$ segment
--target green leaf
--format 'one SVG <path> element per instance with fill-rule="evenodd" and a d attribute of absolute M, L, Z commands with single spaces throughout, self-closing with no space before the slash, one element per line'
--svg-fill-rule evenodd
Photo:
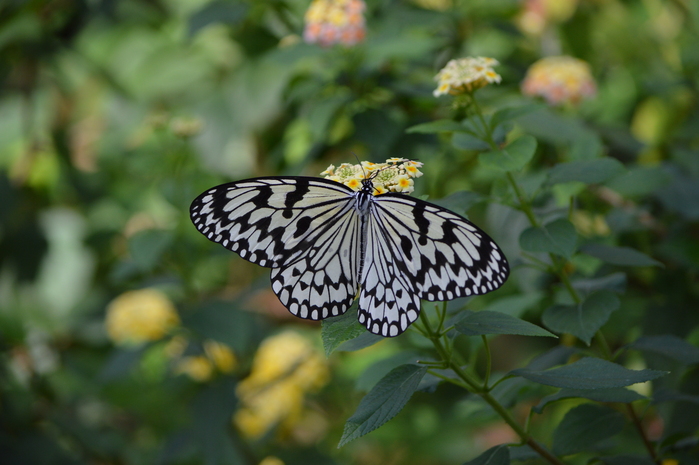
<path fill-rule="evenodd" d="M 524 135 L 509 144 L 505 148 L 498 150 L 479 154 L 479 161 L 484 165 L 504 171 L 517 171 L 522 169 L 532 158 L 536 151 L 537 145 L 536 139 L 532 136 L 528 135 Z"/>
<path fill-rule="evenodd" d="M 545 326 L 558 333 L 571 333 L 589 346 L 592 338 L 595 334 L 608 320 L 612 312 L 618 309 L 620 304 L 618 297 L 612 291 L 602 290 L 589 295 L 583 302 L 575 305 L 555 305 L 546 309 L 542 316 L 542 321 Z"/>
<path fill-rule="evenodd" d="M 468 336 L 473 336 L 491 334 L 502 334 L 532 336 L 543 336 L 556 337 L 556 336 L 542 328 L 533 324 L 512 316 L 502 313 L 490 311 L 480 311 L 478 312 L 467 312 L 466 316 L 459 320 L 455 327 L 459 332 Z"/>
<path fill-rule="evenodd" d="M 233 3 L 219 0 L 215 0 L 204 7 L 189 17 L 188 31 L 189 37 L 194 36 L 198 31 L 207 26 L 214 23 L 221 24 L 234 25 L 245 19 L 249 6 L 243 3 Z"/>
<path fill-rule="evenodd" d="M 463 131 L 464 127 L 461 123 L 447 119 L 434 121 L 420 124 L 411 127 L 406 130 L 407 133 L 419 133 L 426 134 L 444 132 L 454 132 Z"/>
<path fill-rule="evenodd" d="M 507 314 L 516 317 L 521 316 L 525 311 L 538 305 L 543 297 L 543 292 L 537 291 L 504 297 L 495 299 L 488 304 L 485 310 L 494 311 Z"/>
<path fill-rule="evenodd" d="M 541 104 L 527 104 L 515 107 L 507 107 L 499 110 L 494 113 L 490 121 L 491 129 L 494 129 L 499 125 L 504 122 L 515 120 L 515 119 L 535 111 L 541 108 Z"/>
<path fill-rule="evenodd" d="M 510 465 L 510 454 L 508 446 L 504 444 L 500 444 L 487 450 L 476 458 L 465 463 L 462 465 Z"/>
<path fill-rule="evenodd" d="M 634 391 L 624 388 L 612 388 L 588 390 L 582 389 L 570 389 L 566 388 L 545 397 L 532 409 L 537 413 L 541 414 L 544 408 L 549 404 L 562 399 L 575 398 L 583 398 L 599 402 L 608 402 L 629 403 L 646 398 L 646 397 Z"/>
<path fill-rule="evenodd" d="M 662 263 L 634 249 L 627 247 L 619 247 L 593 243 L 582 245 L 581 251 L 587 254 L 597 258 L 607 263 L 623 266 L 656 266 L 665 267 Z"/>
<path fill-rule="evenodd" d="M 669 335 L 644 336 L 631 343 L 628 347 L 644 351 L 652 352 L 663 355 L 678 361 L 683 364 L 688 365 L 699 363 L 699 348 L 676 336 L 667 334 Z"/>
<path fill-rule="evenodd" d="M 131 257 L 140 269 L 144 271 L 150 271 L 158 264 L 162 255 L 172 242 L 173 237 L 171 232 L 157 229 L 148 229 L 135 234 L 129 239 L 128 246 Z"/>
<path fill-rule="evenodd" d="M 658 167 L 635 167 L 629 169 L 621 175 L 609 180 L 605 185 L 625 197 L 641 197 L 652 193 L 669 184 L 672 180 L 671 176 L 664 168 Z"/>
<path fill-rule="evenodd" d="M 438 205 L 460 214 L 463 214 L 469 210 L 475 204 L 485 201 L 486 199 L 485 195 L 470 191 L 459 191 L 441 199 L 431 200 L 434 203 Z"/>
<path fill-rule="evenodd" d="M 398 366 L 414 362 L 420 358 L 416 353 L 408 351 L 403 351 L 390 357 L 381 359 L 374 363 L 364 370 L 357 380 L 355 385 L 355 389 L 361 391 L 368 391 L 382 378 L 393 369 Z"/>
<path fill-rule="evenodd" d="M 372 390 L 363 398 L 354 414 L 347 421 L 338 447 L 342 447 L 349 442 L 378 428 L 398 414 L 408 401 L 418 386 L 421 380 L 427 371 L 427 367 L 407 363 L 392 370 L 374 386 Z"/>
<path fill-rule="evenodd" d="M 523 377 L 532 381 L 542 384 L 561 388 L 582 389 L 595 389 L 623 387 L 652 380 L 665 375 L 669 372 L 648 369 L 638 370 L 631 370 L 617 364 L 594 357 L 585 357 L 571 364 L 556 368 L 542 371 L 538 371 L 526 369 L 517 369 L 510 372 L 510 374 Z"/>
<path fill-rule="evenodd" d="M 575 251 L 577 242 L 577 234 L 573 225 L 567 219 L 559 219 L 540 227 L 531 227 L 522 232 L 519 239 L 520 245 L 522 249 L 530 252 L 549 252 L 569 259 Z"/>
<path fill-rule="evenodd" d="M 324 319 L 321 324 L 321 336 L 326 356 L 328 356 L 344 342 L 354 339 L 367 332 L 365 327 L 358 323 L 357 318 L 357 312 L 356 305 L 354 305 L 343 314 L 338 316 Z"/>
<path fill-rule="evenodd" d="M 360 350 L 375 344 L 383 341 L 387 339 L 382 336 L 377 335 L 370 332 L 365 329 L 363 333 L 356 337 L 352 339 L 345 341 L 335 350 L 348 352 Z"/>
<path fill-rule="evenodd" d="M 469 133 L 463 132 L 455 133 L 452 138 L 452 145 L 456 148 L 462 150 L 475 150 L 482 151 L 487 150 L 490 148 L 489 144 L 476 136 Z"/>
<path fill-rule="evenodd" d="M 587 450 L 598 443 L 621 432 L 625 423 L 624 415 L 608 407 L 591 404 L 584 404 L 569 410 L 553 433 L 553 452 L 557 455 L 568 455 Z"/>
<path fill-rule="evenodd" d="M 624 165 L 614 158 L 607 157 L 588 160 L 581 160 L 558 164 L 551 169 L 548 176 L 547 184 L 551 185 L 555 184 L 575 181 L 587 184 L 594 184 L 601 183 L 619 174 L 625 170 Z"/>

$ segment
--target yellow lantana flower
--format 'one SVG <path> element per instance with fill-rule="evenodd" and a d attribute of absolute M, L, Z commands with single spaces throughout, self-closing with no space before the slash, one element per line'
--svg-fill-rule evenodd
<path fill-rule="evenodd" d="M 466 58 L 456 59 L 450 60 L 447 64 L 435 77 L 438 82 L 438 87 L 433 93 L 435 97 L 448 94 L 454 95 L 458 95 L 472 92 L 491 83 L 501 83 L 501 76 L 492 69 L 500 63 L 496 59 L 485 57 L 468 57 Z"/>
<path fill-rule="evenodd" d="M 150 288 L 123 293 L 108 304 L 105 322 L 107 333 L 111 340 L 118 344 L 137 344 L 145 342 L 158 340 L 162 338 L 175 327 L 181 323 L 173 303 L 161 292 L 155 289 Z"/>

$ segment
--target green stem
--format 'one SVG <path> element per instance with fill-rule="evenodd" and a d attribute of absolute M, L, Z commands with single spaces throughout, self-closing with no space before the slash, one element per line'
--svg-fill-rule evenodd
<path fill-rule="evenodd" d="M 481 335 L 482 340 L 484 345 L 484 349 L 486 357 L 486 371 L 483 385 L 485 390 L 488 391 L 491 389 L 488 387 L 491 371 L 491 365 L 492 361 L 491 358 L 491 354 L 487 338 L 485 335 Z"/>

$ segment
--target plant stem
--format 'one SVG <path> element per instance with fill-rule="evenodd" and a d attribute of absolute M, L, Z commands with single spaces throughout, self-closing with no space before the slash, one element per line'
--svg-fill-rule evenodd
<path fill-rule="evenodd" d="M 657 465 L 661 464 L 656 453 L 654 446 L 648 438 L 644 430 L 641 422 L 635 410 L 631 404 L 626 404 L 627 411 L 638 433 L 641 438 L 644 445 L 647 450 L 650 457 Z"/>
<path fill-rule="evenodd" d="M 481 335 L 482 339 L 486 356 L 486 371 L 483 385 L 485 390 L 488 391 L 490 390 L 489 386 L 489 382 L 491 371 L 491 362 L 492 364 L 491 354 L 487 338 L 485 335 Z"/>
<path fill-rule="evenodd" d="M 514 418 L 511 413 L 494 398 L 487 390 L 487 382 L 489 374 L 486 374 L 486 381 L 482 386 L 467 372 L 458 364 L 454 361 L 450 353 L 444 346 L 441 335 L 432 331 L 431 326 L 425 313 L 423 312 L 420 317 L 427 336 L 433 344 L 435 349 L 444 362 L 445 366 L 451 369 L 463 382 L 463 384 L 439 374 L 432 372 L 432 374 L 444 380 L 460 386 L 467 390 L 480 396 L 513 430 L 520 438 L 523 444 L 527 444 L 543 458 L 553 465 L 565 465 L 561 461 L 533 439 L 529 434 Z"/>

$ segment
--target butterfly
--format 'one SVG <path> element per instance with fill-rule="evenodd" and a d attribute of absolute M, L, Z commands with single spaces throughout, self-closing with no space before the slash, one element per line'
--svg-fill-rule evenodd
<path fill-rule="evenodd" d="M 344 314 L 358 295 L 358 319 L 371 333 L 389 337 L 403 333 L 420 315 L 420 300 L 441 301 L 490 292 L 500 287 L 509 276 L 509 265 L 502 251 L 488 235 L 465 218 L 443 207 L 396 192 L 377 194 L 372 175 L 362 181 L 358 191 L 333 180 L 311 177 L 260 177 L 219 185 L 204 192 L 191 203 L 190 216 L 197 229 L 208 238 L 255 264 L 271 268 L 271 287 L 281 302 L 292 314 L 305 319 L 319 320 Z"/>

